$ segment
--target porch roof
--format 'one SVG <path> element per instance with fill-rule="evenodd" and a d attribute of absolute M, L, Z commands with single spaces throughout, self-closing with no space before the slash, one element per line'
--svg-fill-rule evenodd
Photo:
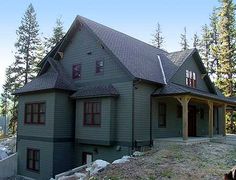
<path fill-rule="evenodd" d="M 222 94 L 220 92 L 216 94 L 210 93 L 196 89 L 189 87 L 184 86 L 173 83 L 168 83 L 168 84 L 164 86 L 164 87 L 157 90 L 151 95 L 154 96 L 171 96 L 186 95 L 190 95 L 213 100 L 223 102 L 229 105 L 236 106 L 236 100 L 232 98 L 226 97 Z"/>

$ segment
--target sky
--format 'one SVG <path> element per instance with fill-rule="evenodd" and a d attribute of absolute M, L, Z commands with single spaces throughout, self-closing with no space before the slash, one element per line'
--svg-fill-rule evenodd
<path fill-rule="evenodd" d="M 165 42 L 164 49 L 168 51 L 175 51 L 180 50 L 180 36 L 185 26 L 187 29 L 187 36 L 190 42 L 191 42 L 194 33 L 198 33 L 200 36 L 202 24 L 209 24 L 209 16 L 211 13 L 213 8 L 218 6 L 218 0 L 7 0 L 1 1 L 0 10 L 0 94 L 2 91 L 2 85 L 5 80 L 5 70 L 7 66 L 11 65 L 14 60 L 14 45 L 16 41 L 16 30 L 19 26 L 22 17 L 29 4 L 32 3 L 35 9 L 40 29 L 40 33 L 43 37 L 51 35 L 56 19 L 60 16 L 64 24 L 64 28 L 66 32 L 77 15 L 80 15 L 105 25 L 122 32 L 148 43 L 151 43 L 152 35 L 154 33 L 157 22 L 160 23 Z"/>

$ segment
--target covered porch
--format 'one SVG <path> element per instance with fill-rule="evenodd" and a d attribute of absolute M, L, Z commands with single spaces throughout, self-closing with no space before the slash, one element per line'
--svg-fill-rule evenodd
<path fill-rule="evenodd" d="M 174 124 L 165 127 L 168 131 L 167 135 L 155 135 L 155 132 L 153 132 L 153 139 L 155 144 L 155 141 L 182 142 L 193 143 L 198 142 L 219 141 L 223 141 L 226 134 L 226 130 L 225 126 L 226 122 L 226 112 L 228 107 L 235 107 L 236 103 L 232 100 L 223 96 L 218 96 L 218 95 L 200 91 L 199 90 L 191 89 L 191 91 L 177 92 L 174 93 L 168 92 L 163 93 L 159 92 L 152 96 L 154 104 L 161 102 L 169 102 L 169 106 L 173 107 L 167 107 L 166 115 L 167 123 Z M 180 106 L 181 116 L 179 119 L 172 117 L 176 117 L 177 112 L 178 108 L 174 109 L 175 105 Z M 164 131 L 163 128 L 156 128 L 158 129 L 153 129 L 153 131 Z M 205 117 L 201 119 L 200 117 L 202 113 L 201 111 L 203 111 Z M 174 128 L 178 128 L 180 133 L 174 132 Z M 157 121 L 161 121 L 159 117 L 156 117 Z M 154 111 L 155 107 L 151 109 Z M 155 118 L 152 120 L 155 121 Z"/>

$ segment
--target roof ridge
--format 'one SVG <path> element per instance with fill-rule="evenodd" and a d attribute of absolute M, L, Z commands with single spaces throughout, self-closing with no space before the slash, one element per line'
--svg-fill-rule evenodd
<path fill-rule="evenodd" d="M 197 48 L 189 48 L 191 49 L 182 50 L 170 52 L 167 53 L 169 54 L 178 53 L 186 51 L 192 51 L 196 49 Z"/>
<path fill-rule="evenodd" d="M 83 18 L 87 20 L 91 21 L 107 28 L 117 32 L 126 36 L 140 42 L 145 44 L 155 49 L 157 49 L 163 51 L 163 53 L 168 53 L 168 52 L 162 49 L 156 47 L 148 43 L 143 41 L 131 36 L 132 35 L 129 35 L 117 30 L 102 24 L 87 18 L 79 15 L 77 15 L 77 18 L 79 18 L 83 20 Z"/>

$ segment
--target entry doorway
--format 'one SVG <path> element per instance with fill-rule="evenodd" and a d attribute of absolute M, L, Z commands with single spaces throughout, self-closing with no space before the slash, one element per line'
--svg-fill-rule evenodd
<path fill-rule="evenodd" d="M 188 108 L 188 136 L 193 137 L 197 136 L 196 135 L 196 113 L 197 115 L 196 111 L 196 107 L 195 106 L 191 106 L 191 104 Z"/>

